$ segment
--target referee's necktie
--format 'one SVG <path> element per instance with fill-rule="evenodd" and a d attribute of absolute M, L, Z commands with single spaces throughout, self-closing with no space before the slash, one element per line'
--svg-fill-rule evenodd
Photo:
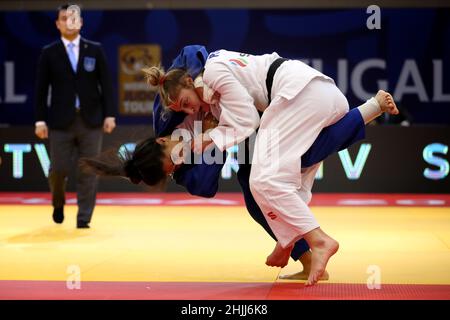
<path fill-rule="evenodd" d="M 74 49 L 75 44 L 71 42 L 67 45 L 68 47 L 68 54 L 70 62 L 72 66 L 73 71 L 76 73 L 77 71 L 77 59 L 75 54 Z M 78 95 L 76 95 L 76 99 L 75 106 L 78 110 L 80 104 Z"/>

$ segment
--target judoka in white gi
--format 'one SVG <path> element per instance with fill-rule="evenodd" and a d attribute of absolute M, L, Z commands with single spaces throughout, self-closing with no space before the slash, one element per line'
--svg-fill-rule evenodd
<path fill-rule="evenodd" d="M 222 151 L 246 139 L 258 128 L 250 178 L 250 188 L 268 223 L 278 239 L 277 245 L 268 259 L 269 265 L 286 266 L 294 242 L 303 237 L 307 241 L 312 251 L 312 262 L 311 271 L 306 285 L 315 284 L 324 271 L 330 257 L 338 251 L 339 243 L 323 231 L 308 206 L 311 199 L 311 190 L 319 164 L 302 170 L 300 158 L 312 144 L 322 129 L 336 122 L 348 112 L 349 106 L 346 98 L 336 86 L 332 79 L 298 60 L 284 60 L 276 53 L 257 56 L 224 50 L 220 50 L 209 54 L 203 74 L 193 80 L 184 70 L 172 70 L 165 74 L 161 68 L 152 67 L 145 70 L 150 84 L 158 86 L 164 104 L 174 111 L 182 111 L 192 115 L 200 111 L 211 112 L 219 121 L 217 127 L 197 138 L 202 143 L 193 145 L 194 150 L 201 151 L 214 145 Z M 382 112 L 399 113 L 390 94 L 380 90 L 375 98 L 368 100 L 362 112 L 364 118 L 374 118 Z M 257 111 L 263 112 L 261 119 Z"/>

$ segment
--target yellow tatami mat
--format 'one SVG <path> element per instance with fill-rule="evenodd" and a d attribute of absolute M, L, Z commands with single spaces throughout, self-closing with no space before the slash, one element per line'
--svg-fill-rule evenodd
<path fill-rule="evenodd" d="M 76 230 L 76 206 L 65 206 L 66 219 L 62 225 L 55 225 L 51 218 L 52 207 L 45 205 L 32 206 L 10 205 L 1 205 L 0 210 L 0 280 L 67 280 L 72 267 L 79 268 L 83 281 L 156 281 L 235 282 L 275 282 L 279 274 L 286 274 L 300 271 L 300 264 L 291 260 L 285 269 L 269 268 L 264 264 L 275 243 L 256 222 L 252 220 L 244 207 L 204 206 L 195 207 L 165 206 L 96 206 L 90 230 Z M 450 208 L 408 207 L 313 207 L 313 211 L 324 230 L 340 242 L 340 250 L 330 261 L 328 268 L 331 283 L 366 283 L 369 276 L 368 268 L 379 268 L 382 283 L 409 284 L 450 284 Z"/>

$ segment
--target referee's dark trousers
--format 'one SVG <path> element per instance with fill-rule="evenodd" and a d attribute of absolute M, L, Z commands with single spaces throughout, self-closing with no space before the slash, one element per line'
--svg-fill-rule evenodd
<path fill-rule="evenodd" d="M 103 134 L 102 128 L 90 128 L 84 122 L 78 112 L 74 121 L 66 130 L 49 129 L 50 159 L 49 183 L 52 196 L 52 203 L 54 208 L 60 208 L 64 206 L 65 202 L 65 192 L 67 179 L 68 175 L 76 169 L 76 180 L 77 200 L 78 208 L 77 223 L 90 223 L 95 205 L 97 188 L 97 179 L 95 174 L 90 174 L 82 171 L 77 164 L 77 159 L 84 157 L 92 157 L 97 155 L 101 150 Z"/>

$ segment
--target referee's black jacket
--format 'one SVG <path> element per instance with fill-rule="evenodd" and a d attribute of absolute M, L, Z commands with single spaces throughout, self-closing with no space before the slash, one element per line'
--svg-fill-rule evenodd
<path fill-rule="evenodd" d="M 94 128 L 102 126 L 105 117 L 116 117 L 116 110 L 113 105 L 113 94 L 111 78 L 107 65 L 105 54 L 100 44 L 85 39 L 81 37 L 80 42 L 77 72 L 73 71 L 66 49 L 61 39 L 44 47 L 40 56 L 37 70 L 35 103 L 36 121 L 46 121 L 49 127 L 55 129 L 67 129 L 74 120 L 76 113 L 75 102 L 77 94 L 80 101 L 80 114 L 87 125 Z M 50 101 L 48 101 L 48 94 L 51 87 Z"/>

